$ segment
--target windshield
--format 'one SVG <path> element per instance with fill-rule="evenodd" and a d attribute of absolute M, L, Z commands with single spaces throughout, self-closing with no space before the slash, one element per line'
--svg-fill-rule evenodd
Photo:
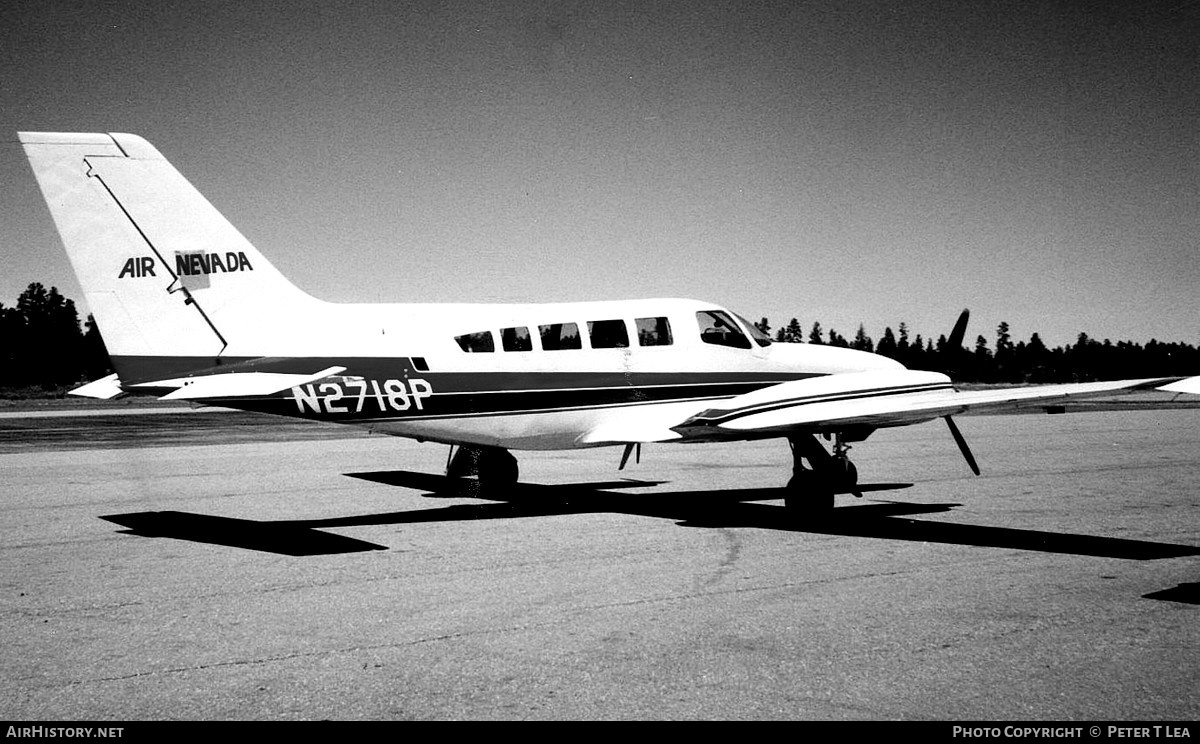
<path fill-rule="evenodd" d="M 750 349 L 752 345 L 731 317 L 722 310 L 698 311 L 696 315 L 699 326 L 701 340 L 705 343 L 735 348 Z"/>
<path fill-rule="evenodd" d="M 771 345 L 772 342 L 769 336 L 762 331 L 753 323 L 749 321 L 744 317 L 738 314 L 735 314 L 750 334 L 753 339 L 759 346 L 764 347 Z"/>

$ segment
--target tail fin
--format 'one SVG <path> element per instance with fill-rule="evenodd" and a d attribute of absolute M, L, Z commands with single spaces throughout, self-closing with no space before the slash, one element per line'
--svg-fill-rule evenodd
<path fill-rule="evenodd" d="M 285 326 L 289 313 L 317 302 L 288 281 L 147 141 L 131 134 L 19 133 L 20 138 L 85 295 L 121 379 L 127 382 L 159 374 L 170 374 L 217 365 L 223 357 L 263 356 L 262 345 Z"/>

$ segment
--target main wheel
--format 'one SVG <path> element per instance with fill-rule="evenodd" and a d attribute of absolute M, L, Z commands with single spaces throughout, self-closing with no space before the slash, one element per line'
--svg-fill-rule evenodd
<path fill-rule="evenodd" d="M 509 488 L 517 483 L 519 475 L 519 466 L 515 457 L 505 449 L 488 447 L 482 449 L 478 463 L 478 476 L 481 488 L 486 491 L 492 491 Z"/>

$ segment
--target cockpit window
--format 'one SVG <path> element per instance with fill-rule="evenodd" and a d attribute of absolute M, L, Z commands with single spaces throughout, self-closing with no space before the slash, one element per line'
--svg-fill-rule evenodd
<path fill-rule="evenodd" d="M 762 331 L 753 323 L 749 321 L 744 317 L 739 314 L 735 315 L 742 323 L 743 327 L 747 329 L 754 341 L 761 347 L 765 347 L 771 345 L 772 341 L 768 335 Z"/>
<path fill-rule="evenodd" d="M 489 352 L 494 352 L 495 348 L 493 336 L 489 330 L 456 336 L 455 339 L 463 351 L 472 353 Z"/>
<path fill-rule="evenodd" d="M 748 349 L 752 347 L 750 340 L 746 337 L 727 313 L 713 310 L 696 312 L 702 341 L 710 344 L 735 348 Z"/>
<path fill-rule="evenodd" d="M 561 323 L 538 326 L 543 350 L 548 351 L 574 349 L 581 349 L 581 340 L 577 324 L 573 322 Z"/>
<path fill-rule="evenodd" d="M 624 319 L 616 319 L 612 320 L 588 321 L 588 330 L 592 349 L 609 348 L 625 348 L 629 346 L 629 340 Z"/>

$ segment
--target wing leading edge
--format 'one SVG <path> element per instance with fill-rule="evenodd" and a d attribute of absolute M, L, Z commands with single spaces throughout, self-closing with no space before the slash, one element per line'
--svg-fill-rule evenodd
<path fill-rule="evenodd" d="M 698 414 L 675 428 L 684 430 L 698 426 L 710 426 L 747 433 L 786 433 L 790 431 L 818 431 L 860 426 L 881 427 L 909 425 L 956 414 L 1044 408 L 1070 401 L 1098 396 L 1157 389 L 1179 394 L 1200 391 L 1200 378 L 1159 378 L 982 390 L 956 390 L 944 374 L 911 371 L 900 372 L 847 374 L 786 383 L 725 401 L 722 406 Z"/>
<path fill-rule="evenodd" d="M 656 421 L 636 438 L 631 436 L 625 441 L 651 441 L 782 436 L 794 433 L 903 426 L 959 414 L 1028 410 L 1048 410 L 1067 402 L 1145 390 L 1157 390 L 1176 394 L 1148 407 L 1166 407 L 1181 394 L 1200 394 L 1200 378 L 1161 378 L 979 390 L 958 390 L 944 374 L 906 370 L 839 374 L 778 384 L 727 400 L 672 424 Z"/>
<path fill-rule="evenodd" d="M 697 406 L 651 407 L 622 411 L 577 439 L 580 445 L 599 445 L 751 439 L 809 433 L 905 426 L 961 414 L 1012 411 L 1052 411 L 1066 403 L 1153 389 L 1169 395 L 1138 407 L 1167 408 L 1183 394 L 1200 395 L 1200 377 L 1177 377 L 959 391 L 945 374 L 906 370 L 834 374 L 777 384 L 697 410 Z"/>

